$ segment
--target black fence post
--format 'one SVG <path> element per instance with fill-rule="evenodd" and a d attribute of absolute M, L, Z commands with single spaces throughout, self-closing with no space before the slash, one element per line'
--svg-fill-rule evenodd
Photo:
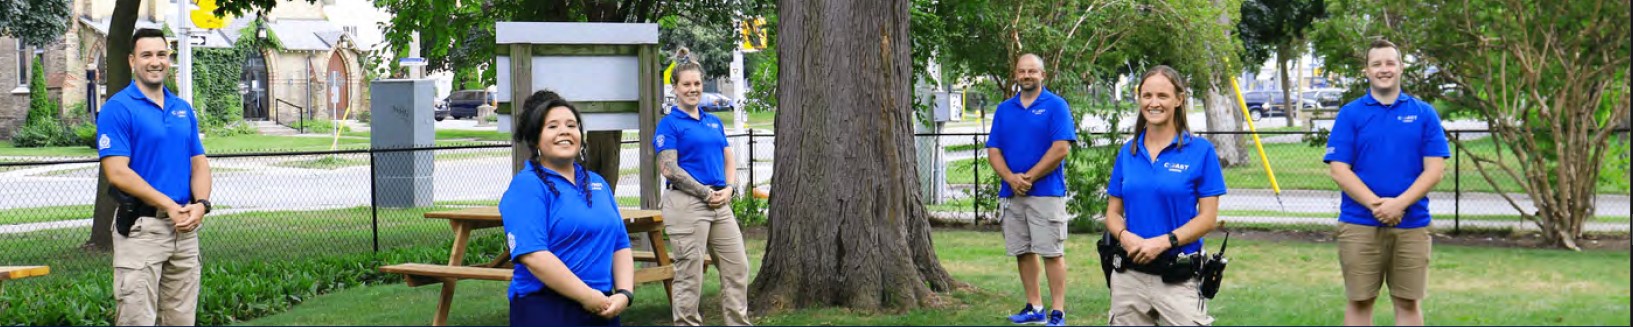
<path fill-rule="evenodd" d="M 376 160 L 377 154 L 372 146 L 369 149 L 370 180 L 371 218 L 373 251 L 376 255 L 380 252 L 379 239 L 378 208 L 378 192 L 377 188 L 378 184 L 377 177 L 377 167 Z"/>
<path fill-rule="evenodd" d="M 977 225 L 979 225 L 981 210 L 980 206 L 982 186 L 978 167 L 980 147 L 979 146 L 979 134 L 971 135 L 972 139 L 972 144 L 978 144 L 972 151 L 972 155 L 971 168 L 974 179 L 972 181 L 974 186 L 972 189 L 972 195 L 971 197 L 974 208 L 975 215 L 972 220 Z"/>
<path fill-rule="evenodd" d="M 748 129 L 747 150 L 748 158 L 747 162 L 748 168 L 748 184 L 747 197 L 750 210 L 748 214 L 758 214 L 758 210 L 756 194 L 755 165 L 756 161 L 754 153 L 755 144 L 754 135 L 754 129 Z"/>
<path fill-rule="evenodd" d="M 1460 176 L 1461 170 L 1461 156 L 1457 151 L 1453 151 L 1454 163 L 1454 230 L 1453 234 L 1460 234 L 1460 220 L 1461 180 Z M 1457 130 L 1450 133 L 1454 141 L 1460 141 L 1460 137 L 1461 133 Z M 1458 146 L 1459 150 L 1463 150 L 1462 146 Z M 1454 144 L 1462 144 L 1459 142 L 1454 142 Z"/>

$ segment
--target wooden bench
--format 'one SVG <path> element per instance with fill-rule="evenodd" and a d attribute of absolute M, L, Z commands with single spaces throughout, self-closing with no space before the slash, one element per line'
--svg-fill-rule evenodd
<path fill-rule="evenodd" d="M 452 281 L 468 279 L 498 281 L 511 281 L 514 273 L 514 268 L 493 268 L 474 266 L 455 266 L 415 263 L 408 263 L 379 267 L 380 272 L 405 275 L 407 284 L 411 287 L 417 287 Z M 669 267 L 650 267 L 635 270 L 635 283 L 640 284 L 670 280 L 673 276 L 673 270 Z"/>
<path fill-rule="evenodd" d="M 47 266 L 0 266 L 0 292 L 3 292 L 4 281 L 6 281 L 32 277 L 48 275 L 51 269 Z M 0 316 L 4 316 L 5 311 L 9 308 L 6 303 L 0 303 Z"/>
<path fill-rule="evenodd" d="M 442 292 L 432 322 L 432 326 L 445 326 L 457 282 L 464 279 L 502 281 L 512 280 L 514 266 L 509 260 L 510 252 L 506 251 L 488 263 L 475 266 L 462 266 L 472 230 L 484 228 L 501 227 L 503 222 L 496 207 L 479 207 L 459 210 L 428 212 L 423 215 L 428 219 L 447 219 L 454 232 L 454 239 L 448 264 L 407 263 L 383 266 L 378 270 L 388 273 L 404 275 L 409 286 L 413 287 L 436 284 L 442 284 Z M 673 268 L 663 236 L 663 223 L 660 211 L 624 209 L 620 211 L 624 218 L 626 230 L 632 234 L 643 235 L 652 242 L 654 251 L 635 251 L 645 253 L 633 253 L 637 261 L 656 262 L 655 266 L 637 269 L 634 275 L 636 284 L 663 282 L 668 295 L 672 295 Z"/>

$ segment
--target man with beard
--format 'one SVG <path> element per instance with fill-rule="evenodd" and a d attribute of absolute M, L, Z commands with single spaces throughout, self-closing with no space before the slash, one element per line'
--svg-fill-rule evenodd
<path fill-rule="evenodd" d="M 198 230 L 206 213 L 210 211 L 211 178 L 209 167 L 199 135 L 198 120 L 192 106 L 163 87 L 170 72 L 170 51 L 162 32 L 154 29 L 138 29 L 132 37 L 132 51 L 128 59 L 133 72 L 133 83 L 109 98 L 98 118 L 98 147 L 102 167 L 119 200 L 113 240 L 114 291 L 117 315 L 114 325 L 195 325 L 201 269 Z"/>
<path fill-rule="evenodd" d="M 1015 81 L 1021 90 L 1016 96 L 1000 103 L 995 111 L 990 134 L 986 143 L 989 162 L 1002 181 L 999 194 L 1001 198 L 1000 215 L 1007 253 L 1017 258 L 1018 268 L 1028 302 L 1018 313 L 1010 316 L 1011 322 L 1019 324 L 1045 323 L 1049 326 L 1064 326 L 1066 271 L 1064 244 L 1067 235 L 1066 188 L 1062 163 L 1069 151 L 1071 142 L 1076 141 L 1075 126 L 1066 101 L 1043 87 L 1045 75 L 1043 60 L 1037 55 L 1028 53 L 1020 56 L 1015 64 Z M 1051 310 L 1044 311 L 1038 281 L 1040 255 L 1047 274 L 1051 298 Z"/>

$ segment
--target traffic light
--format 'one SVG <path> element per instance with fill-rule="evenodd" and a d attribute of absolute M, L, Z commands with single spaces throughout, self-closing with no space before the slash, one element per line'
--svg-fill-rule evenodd
<path fill-rule="evenodd" d="M 750 52 L 762 50 L 767 46 L 767 40 L 764 28 L 765 20 L 760 17 L 756 17 L 739 22 L 740 33 L 742 38 L 741 49 L 746 52 Z"/>

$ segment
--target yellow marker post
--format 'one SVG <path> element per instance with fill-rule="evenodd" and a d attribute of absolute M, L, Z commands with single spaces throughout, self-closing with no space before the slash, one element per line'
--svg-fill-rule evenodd
<path fill-rule="evenodd" d="M 1261 140 L 1251 119 L 1244 119 L 1247 124 L 1264 168 L 1279 206 L 1285 211 L 1285 207 L 1282 203 L 1279 186 L 1267 157 L 1264 151 Z M 1233 76 L 1231 79 L 1231 84 L 1239 107 L 1246 118 L 1251 116 L 1245 104 L 1245 100 L 1242 95 L 1237 79 Z"/>

